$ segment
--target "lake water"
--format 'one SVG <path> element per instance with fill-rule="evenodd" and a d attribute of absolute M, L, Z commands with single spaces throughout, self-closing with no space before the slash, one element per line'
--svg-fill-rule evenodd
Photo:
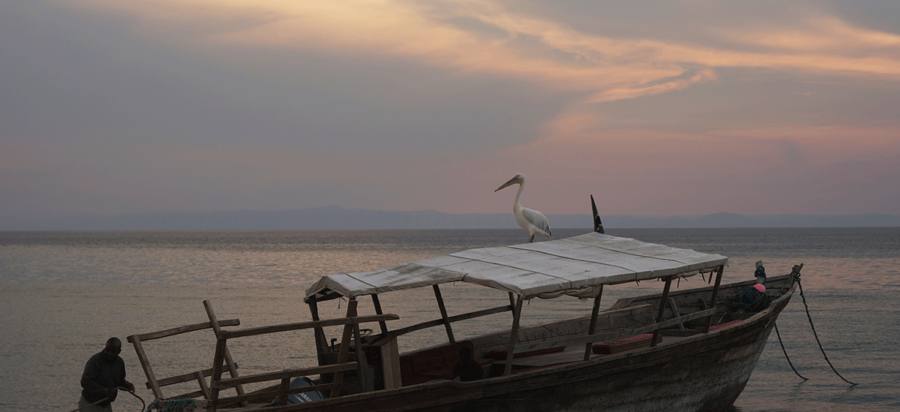
<path fill-rule="evenodd" d="M 520 230 L 375 230 L 357 231 L 168 232 L 0 232 L 0 411 L 74 410 L 80 392 L 79 379 L 86 359 L 101 350 L 107 337 L 149 332 L 207 320 L 201 301 L 211 300 L 220 319 L 240 318 L 241 328 L 310 320 L 308 308 L 301 300 L 306 289 L 321 275 L 371 270 L 467 249 L 523 243 L 527 239 Z M 814 324 L 829 358 L 843 376 L 859 385 L 848 385 L 832 373 L 814 340 L 800 296 L 796 294 L 777 322 L 788 356 L 808 381 L 802 381 L 790 369 L 774 332 L 734 411 L 897 411 L 900 403 L 900 228 L 820 229 L 674 229 L 608 230 L 609 234 L 729 256 L 724 282 L 752 279 L 755 260 L 763 260 L 770 276 L 787 273 L 794 264 L 804 263 L 802 283 Z M 316 362 L 309 332 L 267 339 L 230 340 L 232 354 L 244 373 L 266 372 L 292 367 L 308 366 Z M 158 378 L 211 367 L 213 349 L 211 331 L 202 331 L 144 345 Z M 401 314 L 392 329 L 440 317 L 429 288 L 413 295 L 387 294 L 381 297 L 386 312 Z M 442 287 L 450 315 L 509 303 L 507 296 L 464 285 Z M 523 322 L 534 323 L 588 313 L 592 302 L 566 298 L 533 301 L 523 308 Z M 509 313 L 453 324 L 457 337 L 476 334 L 509 324 Z M 134 352 L 128 342 L 121 353 L 138 395 L 149 402 L 153 397 Z M 661 281 L 607 287 L 602 306 L 610 306 L 619 297 L 660 292 Z M 400 343 L 401 350 L 443 337 L 416 332 Z M 123 393 L 113 407 L 119 411 L 139 411 L 141 402 Z M 323 316 L 342 316 L 347 304 L 336 300 L 322 304 Z M 698 277 L 681 281 L 680 287 L 696 287 L 706 283 Z M 553 230 L 556 238 L 582 234 L 584 230 Z M 375 313 L 367 299 L 360 304 L 363 314 Z"/>

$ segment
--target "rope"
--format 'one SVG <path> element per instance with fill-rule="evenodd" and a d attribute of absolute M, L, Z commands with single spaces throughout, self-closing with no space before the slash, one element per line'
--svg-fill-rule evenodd
<path fill-rule="evenodd" d="M 166 401 L 166 406 L 161 410 L 164 412 L 175 412 L 192 411 L 196 409 L 196 402 L 192 399 L 181 399 L 179 400 L 172 400 Z"/>
<path fill-rule="evenodd" d="M 800 281 L 800 276 L 798 272 L 792 273 L 794 281 L 795 279 L 799 287 L 800 293 L 812 331 L 817 342 L 821 352 L 824 358 L 835 374 L 841 379 L 847 383 L 853 385 L 859 385 L 846 379 L 838 373 L 828 358 L 824 350 L 816 332 L 810 313 L 803 290 L 802 285 Z"/>
<path fill-rule="evenodd" d="M 109 397 L 107 397 L 92 403 L 80 408 L 74 409 L 69 412 L 77 412 L 90 407 L 101 403 L 109 399 Z M 123 387 L 118 387 L 115 389 L 120 389 L 134 396 L 142 402 L 142 406 L 141 410 L 142 412 L 145 410 L 146 404 L 143 399 L 134 393 Z"/>
<path fill-rule="evenodd" d="M 77 412 L 90 407 L 96 405 L 105 401 L 109 399 L 109 397 L 107 397 L 92 403 L 80 408 L 74 409 L 71 411 L 69 412 Z"/>
<path fill-rule="evenodd" d="M 794 367 L 787 354 L 777 327 L 777 323 L 773 323 L 780 344 L 786 359 L 788 362 L 790 366 L 797 376 L 804 380 L 804 381 L 809 379 L 807 378 L 806 378 L 799 374 L 799 373 Z"/>
<path fill-rule="evenodd" d="M 750 286 L 741 290 L 736 296 L 729 300 L 721 301 L 719 302 L 726 305 L 731 309 L 738 313 L 751 312 L 757 312 L 765 308 L 769 305 L 768 295 L 760 292 L 752 286 Z"/>
<path fill-rule="evenodd" d="M 144 400 L 133 392 L 126 389 L 127 388 L 122 387 L 118 387 L 117 389 L 121 389 L 132 395 L 138 399 L 142 402 L 142 406 L 141 411 L 144 411 L 146 407 L 146 404 Z"/>

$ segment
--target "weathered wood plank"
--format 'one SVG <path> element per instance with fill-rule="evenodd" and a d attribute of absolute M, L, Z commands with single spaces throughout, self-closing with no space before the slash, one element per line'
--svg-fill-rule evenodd
<path fill-rule="evenodd" d="M 239 376 L 237 370 L 234 366 L 234 362 L 229 350 L 224 343 L 224 339 L 221 336 L 223 332 L 218 322 L 217 316 L 210 301 L 204 299 L 203 304 L 218 341 L 223 342 L 222 348 L 224 357 L 225 365 L 232 378 L 235 378 Z M 239 383 L 235 388 L 238 395 L 244 395 L 245 393 L 242 386 Z M 246 404 L 242 404 L 242 406 L 247 406 Z"/>
<path fill-rule="evenodd" d="M 447 311 L 440 290 L 439 285 L 435 284 L 436 285 L 432 285 L 433 289 L 439 308 L 442 318 L 448 337 L 450 343 L 454 343 L 455 341 L 452 330 L 451 322 L 449 321 Z"/>
<path fill-rule="evenodd" d="M 371 297 L 376 314 L 380 315 L 384 314 L 379 299 L 378 294 L 372 294 Z M 379 321 L 379 325 L 380 327 L 381 333 L 387 333 L 388 331 L 385 321 Z"/>
<path fill-rule="evenodd" d="M 596 331 L 596 325 L 599 313 L 599 308 L 603 290 L 603 285 L 600 285 L 599 293 L 595 296 L 594 300 L 591 314 L 591 318 L 589 326 L 588 335 L 593 335 Z M 584 362 L 590 359 L 592 348 L 592 342 L 590 341 L 585 344 L 585 349 L 583 358 Z"/>
<path fill-rule="evenodd" d="M 227 341 L 223 339 L 216 339 L 216 349 L 214 354 L 213 371 L 211 379 L 212 383 L 210 393 L 210 401 L 213 402 L 219 398 L 219 388 L 215 383 L 221 380 L 223 369 L 224 359 Z M 214 403 L 209 409 L 209 412 L 216 412 L 216 407 Z"/>
<path fill-rule="evenodd" d="M 140 337 L 137 335 L 132 335 L 127 339 L 132 343 L 147 378 L 150 386 L 156 398 L 163 398 L 163 394 L 155 376 L 145 351 L 142 345 Z"/>
<path fill-rule="evenodd" d="M 717 271 L 716 277 L 715 284 L 713 288 L 712 297 L 710 301 L 711 302 L 711 306 L 715 307 L 716 305 L 718 292 L 719 292 L 721 281 L 724 269 L 724 266 L 720 266 Z M 704 329 L 704 333 L 708 333 L 712 324 L 712 317 L 711 315 Z"/>
<path fill-rule="evenodd" d="M 399 316 L 392 314 L 387 314 L 383 315 L 357 316 L 352 317 L 294 323 L 264 326 L 239 330 L 225 331 L 221 331 L 221 337 L 225 339 L 230 339 L 242 337 L 283 332 L 321 327 L 335 326 L 373 322 L 392 320 L 398 320 Z"/>
<path fill-rule="evenodd" d="M 507 348 L 507 353 L 506 364 L 504 369 L 503 376 L 509 376 L 511 372 L 512 362 L 511 362 L 514 356 L 515 345 L 517 341 L 518 331 L 521 316 L 523 300 L 523 296 L 519 296 L 515 306 L 513 323 L 510 334 L 509 341 Z"/>
<path fill-rule="evenodd" d="M 396 339 L 392 339 L 380 347 L 382 362 L 383 375 L 384 385 L 387 390 L 400 388 L 402 385 L 402 380 L 399 359 L 399 351 L 398 344 Z"/>
<path fill-rule="evenodd" d="M 349 326 L 352 326 L 355 339 L 353 339 L 356 354 L 362 354 L 357 356 L 358 363 L 357 370 L 357 376 L 359 377 L 363 393 L 364 392 L 374 391 L 374 378 L 370 372 L 368 362 L 361 346 L 361 336 L 358 322 Z"/>
<path fill-rule="evenodd" d="M 194 380 L 196 372 L 192 372 L 184 374 L 161 379 L 157 380 L 157 384 L 162 387 Z M 212 368 L 199 371 L 205 378 L 212 375 Z M 148 381 L 146 385 L 148 389 L 151 389 L 151 385 Z M 239 366 L 236 362 L 234 365 L 237 370 Z"/>
<path fill-rule="evenodd" d="M 133 338 L 138 338 L 143 342 L 195 331 L 212 328 L 211 322 L 203 322 L 159 331 L 133 335 L 127 337 L 128 342 L 133 342 Z M 231 319 L 219 321 L 219 326 L 236 326 L 240 325 L 240 319 Z"/>
<path fill-rule="evenodd" d="M 451 323 L 489 315 L 513 310 L 513 306 L 501 306 L 499 307 L 491 308 L 467 313 L 448 317 L 447 320 Z M 444 324 L 444 319 L 442 318 L 413 325 L 400 329 L 395 330 L 388 333 L 389 338 L 393 338 L 416 331 L 438 326 Z"/>
<path fill-rule="evenodd" d="M 665 309 L 668 303 L 668 297 L 670 289 L 671 283 L 673 279 L 672 277 L 668 277 L 665 284 L 663 294 L 660 303 L 659 307 L 659 311 L 655 319 L 658 324 L 661 320 L 662 321 Z M 659 335 L 659 329 L 654 330 L 650 345 L 652 347 L 656 346 Z"/>
<path fill-rule="evenodd" d="M 165 398 L 171 400 L 186 399 L 190 399 L 204 397 L 205 393 L 201 390 L 191 392 Z"/>
<path fill-rule="evenodd" d="M 338 355 L 337 364 L 342 364 L 346 362 L 349 350 L 350 340 L 352 332 L 352 327 L 350 323 L 344 325 L 341 342 Z M 341 371 L 336 371 L 333 376 L 333 382 L 336 386 L 332 388 L 329 397 L 334 398 L 339 397 L 343 384 L 344 373 Z M 357 309 L 358 301 L 354 299 L 351 299 L 348 304 L 346 316 L 348 318 L 356 317 L 358 314 Z"/>
<path fill-rule="evenodd" d="M 201 393 L 206 400 L 211 398 L 209 389 L 202 372 L 198 371 L 193 373 L 199 384 Z"/>

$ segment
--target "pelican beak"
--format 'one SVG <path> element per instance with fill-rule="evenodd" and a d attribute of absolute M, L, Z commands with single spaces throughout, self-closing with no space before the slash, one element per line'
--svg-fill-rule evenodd
<path fill-rule="evenodd" d="M 496 192 L 498 191 L 514 184 L 518 184 L 522 183 L 518 176 L 514 176 L 514 177 L 502 185 L 497 189 L 494 191 Z"/>

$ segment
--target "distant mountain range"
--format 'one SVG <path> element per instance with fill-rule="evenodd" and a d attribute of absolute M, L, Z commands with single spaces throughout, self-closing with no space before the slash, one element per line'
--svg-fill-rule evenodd
<path fill-rule="evenodd" d="M 518 228 L 510 213 L 483 213 L 453 214 L 431 210 L 415 211 L 386 211 L 362 209 L 347 209 L 335 206 L 282 211 L 245 211 L 178 213 L 152 213 L 109 215 L 91 215 L 33 219 L 0 219 L 0 231 L 39 230 L 332 230 L 355 229 L 489 229 Z M 685 216 L 645 216 L 617 215 L 601 216 L 605 228 L 753 228 L 776 227 L 900 227 L 900 216 L 880 214 L 838 215 L 813 215 L 791 214 L 767 215 L 742 215 L 730 213 L 717 213 L 707 215 Z M 547 216 L 552 228 L 592 228 L 592 217 L 587 214 L 551 214 Z"/>

